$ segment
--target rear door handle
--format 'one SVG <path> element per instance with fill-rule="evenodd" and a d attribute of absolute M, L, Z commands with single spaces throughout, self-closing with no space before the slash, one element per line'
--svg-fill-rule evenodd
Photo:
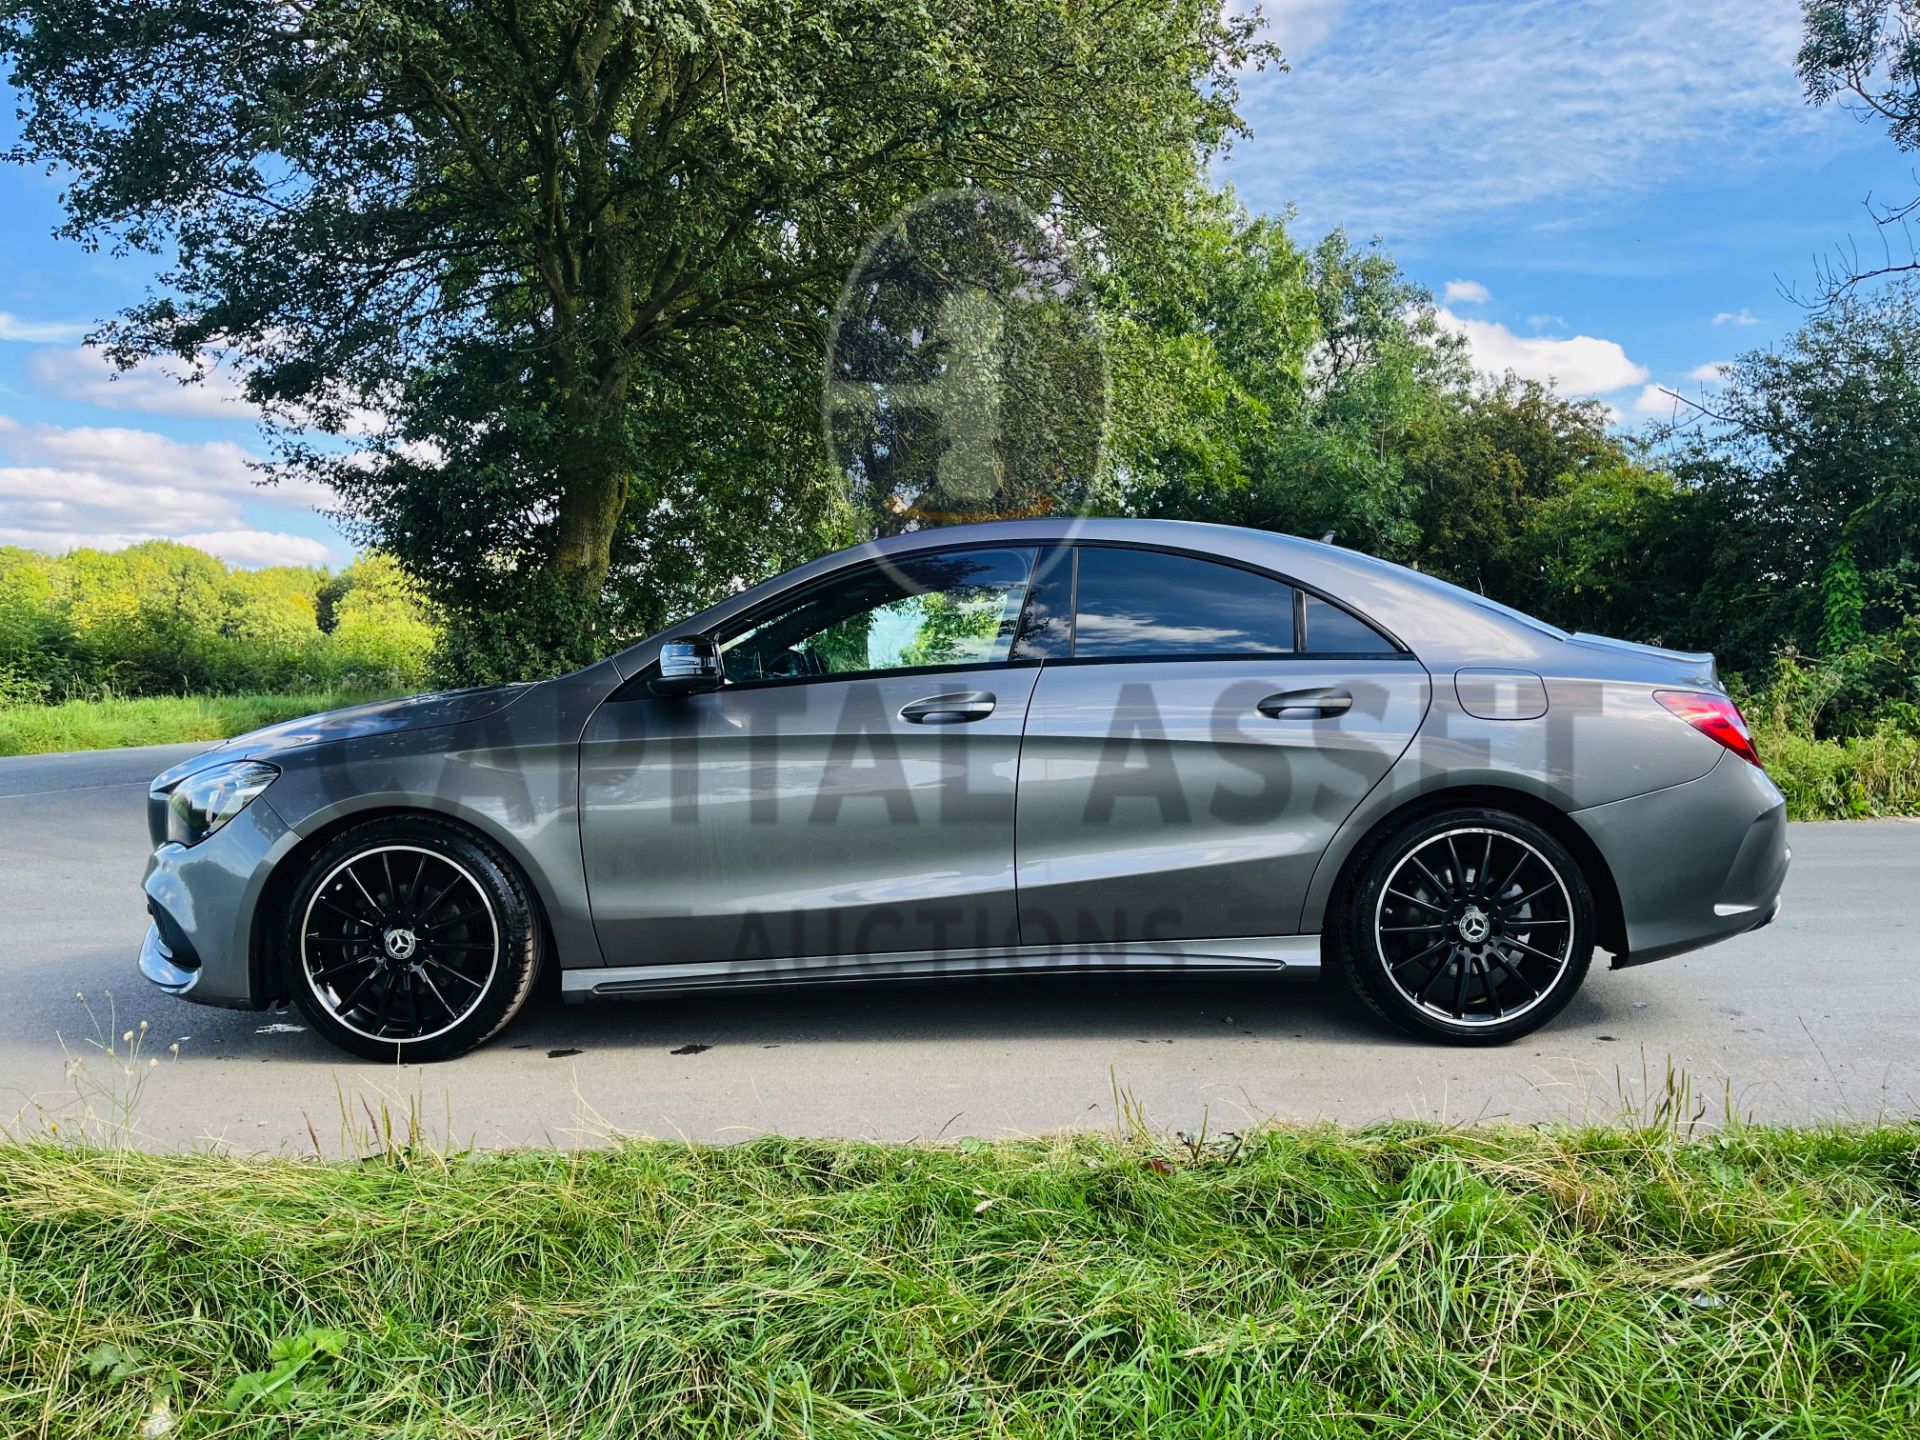
<path fill-rule="evenodd" d="M 1350 710 L 1353 702 L 1351 694 L 1343 688 L 1314 688 L 1279 692 L 1259 701 L 1256 707 L 1261 714 L 1274 719 L 1308 718 L 1328 718 L 1338 716 Z"/>
<path fill-rule="evenodd" d="M 906 704 L 899 712 L 901 718 L 911 723 L 936 725 L 969 723 L 985 718 L 993 713 L 997 703 L 995 695 L 989 692 L 960 692 L 929 697 Z"/>

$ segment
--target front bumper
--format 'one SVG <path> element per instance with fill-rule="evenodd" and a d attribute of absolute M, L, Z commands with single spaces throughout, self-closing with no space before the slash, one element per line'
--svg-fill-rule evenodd
<path fill-rule="evenodd" d="M 235 1008 L 259 1008 L 272 1001 L 259 970 L 254 921 L 273 866 L 298 840 L 262 795 L 212 835 L 195 846 L 160 844 L 148 861 L 143 887 L 152 921 L 139 953 L 139 971 L 160 989 L 196 1002 Z"/>
<path fill-rule="evenodd" d="M 1572 814 L 1606 861 L 1619 893 L 1628 944 L 1626 953 L 1615 958 L 1615 968 L 1662 959 L 1758 929 L 1776 918 L 1790 860 L 1784 798 L 1763 771 L 1735 757 L 1725 756 L 1705 777 Z"/>

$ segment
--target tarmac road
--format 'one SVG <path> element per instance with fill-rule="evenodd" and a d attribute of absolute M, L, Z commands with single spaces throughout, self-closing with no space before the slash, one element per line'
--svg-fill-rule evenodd
<path fill-rule="evenodd" d="M 418 1110 L 431 1137 L 455 1144 L 586 1143 L 620 1132 L 728 1141 L 764 1133 L 883 1138 L 994 1136 L 1115 1125 L 1115 1093 L 1131 1093 L 1158 1125 L 1236 1129 L 1265 1118 L 1359 1123 L 1409 1115 L 1458 1121 L 1612 1116 L 1662 1093 L 1670 1064 L 1685 1077 L 1709 1124 L 1733 1108 L 1766 1119 L 1871 1118 L 1920 1114 L 1920 823 L 1893 821 L 1793 826 L 1794 863 L 1782 918 L 1768 930 L 1695 954 L 1615 974 L 1597 967 L 1576 1002 L 1546 1030 L 1505 1049 L 1448 1051 L 1387 1033 L 1337 987 L 1233 979 L 1061 977 L 806 993 L 754 993 L 570 1007 L 545 994 L 490 1046 L 447 1065 L 398 1069 L 355 1062 L 307 1031 L 297 1013 L 222 1012 L 155 992 L 133 966 L 146 921 L 138 883 L 147 847 L 142 814 L 146 781 L 195 745 L 0 760 L 0 1117 L 28 1129 L 124 1123 L 141 1144 L 335 1152 L 380 1109 Z M 149 1021 L 146 1054 L 163 1060 L 130 1076 L 90 1042 Z"/>

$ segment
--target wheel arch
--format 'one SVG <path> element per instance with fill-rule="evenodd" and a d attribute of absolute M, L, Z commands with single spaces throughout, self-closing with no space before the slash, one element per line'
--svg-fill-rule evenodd
<path fill-rule="evenodd" d="M 1617 883 L 1602 853 L 1572 817 L 1548 800 L 1519 789 L 1488 784 L 1474 784 L 1429 792 L 1407 800 L 1379 817 L 1348 844 L 1327 897 L 1319 928 L 1323 939 L 1323 959 L 1331 959 L 1328 950 L 1332 928 L 1326 917 L 1342 900 L 1357 870 L 1357 861 L 1374 838 L 1421 815 L 1472 805 L 1507 810 L 1537 825 L 1566 847 L 1579 866 L 1593 894 L 1596 940 L 1613 956 L 1616 968 L 1628 955 L 1624 909 Z"/>
<path fill-rule="evenodd" d="M 293 991 L 285 957 L 277 952 L 276 937 L 286 907 L 309 862 L 324 847 L 346 831 L 381 820 L 417 820 L 462 833 L 487 845 L 517 873 L 531 902 L 544 958 L 549 965 L 558 954 L 546 890 L 515 847 L 482 825 L 441 810 L 401 805 L 379 805 L 335 815 L 296 842 L 274 865 L 254 910 L 250 931 L 250 968 L 254 994 L 259 1005 L 288 1003 Z"/>

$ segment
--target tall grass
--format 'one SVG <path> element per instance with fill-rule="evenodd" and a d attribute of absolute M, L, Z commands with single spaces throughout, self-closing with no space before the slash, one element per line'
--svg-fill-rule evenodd
<path fill-rule="evenodd" d="M 1817 739 L 1781 727 L 1756 726 L 1756 741 L 1769 774 L 1787 797 L 1791 819 L 1839 819 L 1920 814 L 1920 735 L 1884 723 L 1868 735 L 1837 740 Z"/>
<path fill-rule="evenodd" d="M 335 692 L 283 693 L 73 700 L 49 705 L 31 704 L 0 707 L 0 756 L 224 739 L 265 725 L 352 703 L 368 696 Z"/>
<path fill-rule="evenodd" d="M 253 1160 L 18 1142 L 0 1147 L 0 1429 L 6 1435 L 434 1436 L 971 1436 L 1554 1437 L 1893 1437 L 1920 1434 L 1920 1126 L 1797 1130 L 1737 1126 L 1691 1141 L 1664 1124 L 1571 1130 L 1455 1130 L 1404 1124 L 1366 1130 L 1286 1129 L 1201 1144 L 1129 1136 L 931 1147 L 765 1140 L 730 1148 L 640 1142 L 602 1151 L 447 1155 L 389 1138 L 357 1162 Z"/>

